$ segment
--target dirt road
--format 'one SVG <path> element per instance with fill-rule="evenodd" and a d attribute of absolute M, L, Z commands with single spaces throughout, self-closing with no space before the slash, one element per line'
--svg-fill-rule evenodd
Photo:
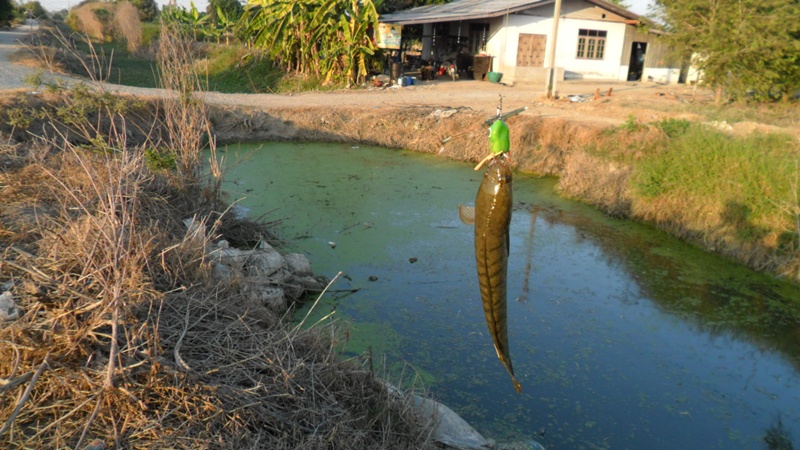
<path fill-rule="evenodd" d="M 692 95 L 692 90 L 682 85 L 658 85 L 651 83 L 626 83 L 602 81 L 570 81 L 560 83 L 560 100 L 549 100 L 544 97 L 544 86 L 521 84 L 510 86 L 483 81 L 442 79 L 433 81 L 420 82 L 414 86 L 390 88 L 376 88 L 331 92 L 315 92 L 290 95 L 256 94 L 234 94 L 206 93 L 205 98 L 209 103 L 247 106 L 268 109 L 280 109 L 310 107 L 343 108 L 374 108 L 379 115 L 382 107 L 424 106 L 447 107 L 468 107 L 490 115 L 495 114 L 499 98 L 503 96 L 503 110 L 508 111 L 525 106 L 530 108 L 523 114 L 565 118 L 571 120 L 610 124 L 623 123 L 632 112 L 643 121 L 657 120 L 666 114 L 661 111 L 680 109 L 680 104 Z M 601 99 L 592 100 L 596 88 L 601 90 Z M 674 112 L 670 116 L 690 116 L 690 113 Z M 639 110 L 634 112 L 627 106 L 635 104 Z M 609 88 L 613 88 L 611 97 L 607 96 Z"/>
<path fill-rule="evenodd" d="M 631 115 L 641 122 L 646 123 L 670 117 L 704 121 L 703 117 L 696 114 L 698 103 L 710 103 L 713 97 L 710 91 L 683 85 L 660 85 L 653 83 L 604 81 L 596 80 L 565 81 L 558 84 L 559 100 L 549 100 L 544 98 L 544 85 L 518 84 L 513 86 L 474 80 L 452 80 L 446 76 L 433 81 L 418 81 L 417 85 L 405 87 L 353 89 L 328 92 L 312 92 L 285 95 L 269 94 L 227 94 L 208 92 L 202 94 L 207 102 L 215 105 L 240 106 L 271 110 L 317 107 L 328 109 L 356 108 L 363 109 L 373 108 L 378 116 L 383 108 L 395 108 L 407 106 L 467 107 L 490 116 L 496 112 L 498 101 L 502 95 L 504 112 L 526 106 L 530 108 L 522 115 L 534 115 L 602 125 L 622 124 Z M 21 47 L 19 41 L 34 28 L 26 25 L 10 31 L 0 31 L 0 90 L 26 88 L 24 78 L 34 73 L 36 69 L 9 62 L 9 55 Z M 105 90 L 146 98 L 166 95 L 164 90 L 104 84 Z M 74 78 L 56 74 L 65 83 L 75 82 Z M 593 99 L 596 89 L 601 93 L 599 98 Z"/>

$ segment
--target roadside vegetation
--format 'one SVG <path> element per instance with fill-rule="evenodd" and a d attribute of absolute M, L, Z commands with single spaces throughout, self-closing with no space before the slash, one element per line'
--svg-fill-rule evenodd
<path fill-rule="evenodd" d="M 224 238 L 232 245 L 251 246 L 257 240 L 273 240 L 268 223 L 235 219 L 225 203 L 206 106 L 191 95 L 200 82 L 190 69 L 189 43 L 175 27 L 161 33 L 157 59 L 164 86 L 179 94 L 150 104 L 105 94 L 98 83 L 68 91 L 51 84 L 44 94 L 19 93 L 0 99 L 0 283 L 4 304 L 0 335 L 0 391 L 0 448 L 330 448 L 332 442 L 343 448 L 430 448 L 428 427 L 410 410 L 410 397 L 388 389 L 365 358 L 341 360 L 335 349 L 344 337 L 332 326 L 306 328 L 287 323 L 288 313 L 274 311 L 250 299 L 237 280 L 222 281 L 212 275 L 212 242 Z M 203 162 L 200 151 L 211 151 L 210 163 Z"/>
<path fill-rule="evenodd" d="M 294 92 L 301 90 L 325 90 L 361 85 L 369 71 L 379 69 L 384 60 L 381 51 L 374 46 L 370 35 L 378 20 L 377 9 L 371 0 L 365 2 L 308 0 L 303 2 L 250 2 L 245 9 L 236 1 L 218 0 L 210 3 L 209 12 L 199 11 L 192 2 L 189 8 L 166 6 L 155 20 L 180 27 L 192 38 L 193 71 L 207 82 L 206 90 L 229 93 Z M 90 58 L 98 54 L 113 67 L 104 76 L 110 82 L 141 87 L 158 87 L 159 76 L 153 47 L 158 39 L 158 25 L 145 21 L 141 8 L 127 2 L 88 2 L 73 8 L 64 20 L 66 27 L 58 27 L 45 31 L 37 43 L 46 47 L 37 53 L 69 53 L 78 58 Z M 51 58 L 48 68 L 85 76 L 79 65 L 62 63 Z M 47 36 L 47 32 L 57 35 L 57 40 Z M 312 33 L 303 30 L 309 27 L 314 28 Z"/>

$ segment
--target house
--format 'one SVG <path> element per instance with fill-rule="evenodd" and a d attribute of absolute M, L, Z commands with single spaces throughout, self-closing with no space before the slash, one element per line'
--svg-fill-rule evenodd
<path fill-rule="evenodd" d="M 545 83 L 549 72 L 550 40 L 554 32 L 555 0 L 454 0 L 447 4 L 423 6 L 380 16 L 380 22 L 385 23 L 422 27 L 422 58 L 443 61 L 451 60 L 470 61 L 477 67 L 480 61 L 490 61 L 489 70 L 503 73 L 503 81 Z M 573 79 L 587 79 L 633 81 L 641 80 L 668 83 L 679 82 L 680 65 L 670 59 L 668 49 L 663 40 L 663 32 L 642 27 L 642 18 L 636 14 L 603 0 L 562 0 L 557 29 L 554 62 L 556 80 Z M 475 69 L 475 77 L 482 77 L 486 70 Z M 479 58 L 485 54 L 492 58 Z"/>

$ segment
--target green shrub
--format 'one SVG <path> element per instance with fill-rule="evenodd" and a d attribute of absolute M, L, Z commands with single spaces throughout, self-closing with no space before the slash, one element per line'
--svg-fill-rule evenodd
<path fill-rule="evenodd" d="M 152 171 L 166 170 L 171 171 L 175 170 L 177 166 L 176 161 L 175 153 L 162 149 L 149 148 L 145 150 L 145 163 L 148 169 Z"/>
<path fill-rule="evenodd" d="M 640 130 L 646 127 L 638 121 L 635 116 L 631 114 L 627 118 L 625 122 L 621 125 L 619 127 L 620 130 L 631 132 L 635 132 Z"/>
<path fill-rule="evenodd" d="M 668 137 L 673 138 L 684 135 L 692 124 L 689 121 L 682 119 L 667 118 L 653 124 L 660 130 L 665 133 Z"/>
<path fill-rule="evenodd" d="M 793 199 L 789 180 L 793 179 L 796 168 L 794 162 L 798 158 L 797 151 L 786 150 L 793 148 L 792 137 L 778 134 L 756 134 L 744 137 L 731 136 L 702 126 L 687 126 L 684 134 L 669 140 L 667 150 L 642 159 L 636 166 L 631 181 L 634 192 L 646 198 L 689 199 L 703 199 L 709 210 L 723 211 L 723 220 L 732 223 L 744 222 L 755 223 L 774 222 L 785 213 L 783 205 L 792 204 Z M 758 237 L 739 235 L 741 239 Z"/>
<path fill-rule="evenodd" d="M 160 28 L 159 24 L 155 23 L 147 22 L 142 22 L 142 46 L 146 47 L 150 46 L 153 40 L 158 38 L 159 34 Z"/>
<path fill-rule="evenodd" d="M 242 46 L 211 44 L 207 55 L 208 61 L 207 70 L 209 90 L 227 93 L 248 92 L 246 93 L 274 92 L 282 76 L 282 72 L 273 66 L 272 62 L 265 55 L 250 52 Z"/>

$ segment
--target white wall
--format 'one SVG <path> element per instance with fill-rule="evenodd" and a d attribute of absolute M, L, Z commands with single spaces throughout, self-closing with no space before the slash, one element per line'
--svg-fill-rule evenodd
<path fill-rule="evenodd" d="M 618 22 L 563 18 L 559 21 L 555 66 L 564 69 L 566 78 L 623 79 L 627 76 L 627 67 L 623 75 L 620 63 L 625 37 L 625 24 Z M 552 7 L 542 7 L 532 11 L 539 15 L 511 15 L 493 19 L 490 23 L 489 38 L 486 52 L 495 57 L 492 70 L 504 73 L 503 81 L 525 81 L 516 79 L 516 57 L 519 34 L 534 34 L 547 35 L 549 40 L 552 29 Z M 603 60 L 582 60 L 576 59 L 578 36 L 578 29 L 607 30 L 605 53 Z M 568 0 L 564 2 L 571 9 L 575 9 L 575 5 L 586 4 L 582 1 L 572 2 Z M 545 67 L 549 58 L 549 41 L 545 58 Z"/>
<path fill-rule="evenodd" d="M 610 79 L 619 79 L 621 59 L 625 42 L 625 24 L 621 23 L 571 19 L 562 19 L 559 25 L 559 39 L 557 43 L 556 60 L 556 66 L 565 68 L 565 78 Z M 602 60 L 576 59 L 579 29 L 607 30 L 604 55 Z"/>
<path fill-rule="evenodd" d="M 652 82 L 666 84 L 677 84 L 680 76 L 680 68 L 644 68 L 643 71 L 642 81 L 647 82 Z"/>

